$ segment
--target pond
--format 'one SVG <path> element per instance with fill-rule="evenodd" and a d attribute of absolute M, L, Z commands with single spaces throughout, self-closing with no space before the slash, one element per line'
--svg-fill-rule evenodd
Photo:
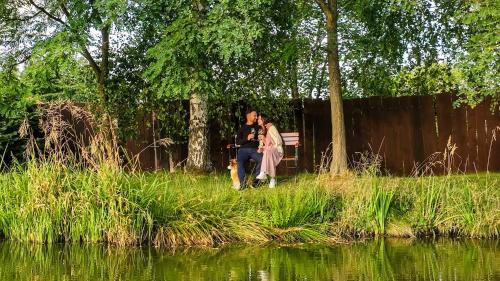
<path fill-rule="evenodd" d="M 0 280 L 500 280 L 500 252 L 498 240 L 391 240 L 385 239 L 329 246 L 325 245 L 308 244 L 288 246 L 270 245 L 266 246 L 238 245 L 227 246 L 216 249 L 184 249 L 175 251 L 148 247 L 126 248 L 98 245 L 47 245 L 7 242 L 0 242 Z"/>

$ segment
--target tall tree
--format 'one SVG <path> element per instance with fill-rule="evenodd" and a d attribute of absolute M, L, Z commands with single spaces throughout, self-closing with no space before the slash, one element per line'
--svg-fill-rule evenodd
<path fill-rule="evenodd" d="M 195 87 L 192 92 L 189 101 L 190 114 L 188 151 L 187 166 L 189 168 L 203 171 L 207 171 L 211 168 L 209 148 L 208 127 L 208 95 L 202 92 L 203 90 Z M 196 21 L 195 24 L 199 26 L 202 25 L 208 11 L 208 3 L 204 0 L 193 0 L 193 10 Z M 197 62 L 196 60 L 193 66 L 194 70 L 192 74 L 195 76 L 199 74 L 199 69 L 207 69 L 208 66 L 207 59 L 204 53 L 199 53 Z"/>
<path fill-rule="evenodd" d="M 187 166 L 191 169 L 205 171 L 210 169 L 208 137 L 208 129 L 209 99 L 222 94 L 217 88 L 220 83 L 215 79 L 216 73 L 226 65 L 230 65 L 240 58 L 252 53 L 252 44 L 261 32 L 261 21 L 260 14 L 265 10 L 270 0 L 266 1 L 250 2 L 243 0 L 227 1 L 205 0 L 192 0 L 181 4 L 176 9 L 177 16 L 173 22 L 166 27 L 161 40 L 156 46 L 150 49 L 149 53 L 153 61 L 145 74 L 158 96 L 164 99 L 189 99 L 190 106 L 188 152 Z"/>
<path fill-rule="evenodd" d="M 327 40 L 327 53 L 329 80 L 330 103 L 331 111 L 332 139 L 332 159 L 330 167 L 330 172 L 335 175 L 338 175 L 346 172 L 348 168 L 347 165 L 346 139 L 344 119 L 342 95 L 341 78 L 339 55 L 338 24 L 338 5 L 337 0 L 316 0 L 324 14 L 326 20 Z"/>
<path fill-rule="evenodd" d="M 6 50 L 4 52 L 18 58 L 17 63 L 22 63 L 28 60 L 36 44 L 64 33 L 67 44 L 73 44 L 78 48 L 81 55 L 92 69 L 94 73 L 101 105 L 106 108 L 109 94 L 106 90 L 110 69 L 110 37 L 115 21 L 125 12 L 128 2 L 127 0 L 86 0 L 82 1 L 66 0 L 62 1 L 58 0 L 14 0 L 3 3 L 0 15 L 2 22 L 1 28 L 4 32 L 2 44 Z"/>

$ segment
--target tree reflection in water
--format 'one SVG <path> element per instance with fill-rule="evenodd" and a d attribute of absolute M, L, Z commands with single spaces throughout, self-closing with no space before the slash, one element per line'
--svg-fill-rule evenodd
<path fill-rule="evenodd" d="M 268 246 L 244 245 L 228 246 L 217 249 L 193 249 L 169 250 L 146 247 L 138 248 L 120 248 L 112 246 L 92 245 L 46 245 L 6 242 L 0 243 L 0 280 L 170 280 L 260 280 L 264 281 L 283 280 L 500 280 L 500 260 L 499 241 L 461 240 L 437 240 L 433 241 L 413 240 L 385 240 L 381 239 L 344 245 L 326 245 Z"/>

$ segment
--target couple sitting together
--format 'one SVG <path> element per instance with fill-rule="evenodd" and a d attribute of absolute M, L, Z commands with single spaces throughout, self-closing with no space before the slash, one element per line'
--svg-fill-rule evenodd
<path fill-rule="evenodd" d="M 252 185 L 254 188 L 260 185 L 270 176 L 269 187 L 273 189 L 276 185 L 276 167 L 283 158 L 283 149 L 281 136 L 276 128 L 268 117 L 262 114 L 258 116 L 256 111 L 250 109 L 246 111 L 246 123 L 239 129 L 236 139 L 236 143 L 239 147 L 237 155 L 237 170 L 240 186 L 233 186 L 237 189 L 245 188 L 246 178 L 245 164 L 252 158 L 255 162 L 255 170 L 258 174 Z"/>

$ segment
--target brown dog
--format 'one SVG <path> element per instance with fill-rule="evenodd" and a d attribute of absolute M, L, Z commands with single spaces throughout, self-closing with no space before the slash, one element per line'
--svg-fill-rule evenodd
<path fill-rule="evenodd" d="M 242 188 L 241 187 L 241 186 L 238 175 L 238 165 L 236 159 L 231 159 L 229 163 L 228 169 L 230 170 L 231 179 L 232 179 L 233 188 L 238 189 Z"/>

